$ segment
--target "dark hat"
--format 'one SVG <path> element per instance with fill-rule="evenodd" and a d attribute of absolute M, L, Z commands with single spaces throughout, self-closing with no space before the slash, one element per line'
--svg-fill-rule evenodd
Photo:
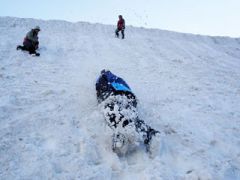
<path fill-rule="evenodd" d="M 40 31 L 40 27 L 38 26 L 37 26 L 33 29 L 36 30 Z"/>

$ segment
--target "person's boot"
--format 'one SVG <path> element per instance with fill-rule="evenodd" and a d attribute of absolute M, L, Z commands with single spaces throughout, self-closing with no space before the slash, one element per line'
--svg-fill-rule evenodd
<path fill-rule="evenodd" d="M 112 139 L 112 150 L 116 153 L 121 156 L 122 155 L 126 154 L 126 153 L 128 149 L 128 141 L 126 137 L 122 134 L 120 133 L 116 133 L 118 134 L 113 134 Z"/>
<path fill-rule="evenodd" d="M 16 49 L 17 50 L 22 50 L 23 47 L 19 45 L 18 45 Z"/>
<path fill-rule="evenodd" d="M 29 54 L 33 56 L 40 56 L 40 53 L 36 52 L 30 52 Z"/>
<path fill-rule="evenodd" d="M 157 156 L 158 154 L 159 156 L 161 145 L 161 137 L 159 132 L 155 134 L 152 138 L 148 145 L 147 152 L 149 152 L 150 157 L 153 158 Z"/>
<path fill-rule="evenodd" d="M 150 145 L 152 144 L 151 140 L 152 142 L 152 138 L 156 136 L 156 135 L 160 133 L 160 132 L 153 129 L 149 127 L 148 128 L 148 129 L 146 133 L 146 136 L 144 140 L 144 144 L 146 145 L 146 150 L 149 151 L 150 151 Z"/>

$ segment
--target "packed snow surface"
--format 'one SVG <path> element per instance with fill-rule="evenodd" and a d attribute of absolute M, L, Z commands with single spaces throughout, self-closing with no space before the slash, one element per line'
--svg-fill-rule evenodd
<path fill-rule="evenodd" d="M 162 180 L 189 179 L 235 180 L 240 179 L 240 39 L 224 37 L 213 37 L 178 33 L 153 29 L 127 27 L 125 40 L 114 38 L 114 26 L 84 23 L 73 23 L 62 21 L 47 21 L 6 17 L 0 17 L 0 179 L 105 179 L 158 179 Z M 120 158 L 111 150 L 111 130 L 106 124 L 96 98 L 95 83 L 102 69 L 108 69 L 124 79 L 128 83 L 138 99 L 138 109 L 140 118 L 153 127 L 161 132 L 161 139 L 158 152 L 153 158 L 143 150 L 137 151 Z M 21 43 L 26 33 L 36 25 L 40 25 L 40 57 L 33 57 L 26 53 L 16 50 L 16 46 Z"/>

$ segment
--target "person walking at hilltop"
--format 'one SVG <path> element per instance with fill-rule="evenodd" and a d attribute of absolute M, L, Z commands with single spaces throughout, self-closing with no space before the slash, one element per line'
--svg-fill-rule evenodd
<path fill-rule="evenodd" d="M 32 29 L 29 31 L 24 39 L 23 46 L 19 45 L 18 47 L 17 45 L 17 50 L 19 50 L 28 51 L 30 55 L 31 54 L 36 55 L 36 56 L 40 56 L 40 53 L 36 52 L 36 49 L 37 51 L 39 45 L 38 34 L 40 32 L 40 28 L 41 27 L 37 26 L 33 29 Z"/>
<path fill-rule="evenodd" d="M 117 28 L 115 32 L 117 38 L 118 36 L 119 38 L 119 33 L 121 30 L 122 38 L 123 40 L 125 37 L 124 31 L 125 29 L 125 21 L 122 16 L 123 15 L 119 15 L 119 19 L 117 24 Z"/>

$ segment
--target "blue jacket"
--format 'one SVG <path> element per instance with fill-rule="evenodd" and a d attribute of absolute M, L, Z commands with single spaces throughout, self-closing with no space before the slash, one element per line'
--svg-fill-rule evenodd
<path fill-rule="evenodd" d="M 116 94 L 124 94 L 128 95 L 131 94 L 134 98 L 135 100 L 135 97 L 132 91 L 128 85 L 122 78 L 118 77 L 109 71 L 102 70 L 101 74 L 96 83 L 97 96 L 102 100 L 106 99 L 111 93 Z"/>

